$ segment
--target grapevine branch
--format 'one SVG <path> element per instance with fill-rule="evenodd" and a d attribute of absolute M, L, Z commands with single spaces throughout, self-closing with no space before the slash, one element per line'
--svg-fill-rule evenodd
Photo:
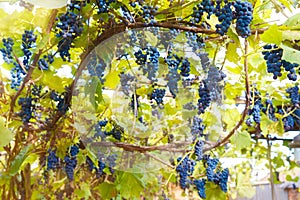
<path fill-rule="evenodd" d="M 134 151 L 137 152 L 144 153 L 152 151 L 159 151 L 178 152 L 187 152 L 190 150 L 182 149 L 180 148 L 185 147 L 186 147 L 192 143 L 190 142 L 172 143 L 164 145 L 152 146 L 143 146 L 125 143 L 119 142 L 95 142 L 90 145 L 93 147 L 116 147 L 124 149 L 125 151 L 134 152 Z"/>
<path fill-rule="evenodd" d="M 250 105 L 250 88 L 248 70 L 248 42 L 249 41 L 245 40 L 245 50 L 244 55 L 245 53 L 244 62 L 245 81 L 246 94 L 246 98 L 245 107 L 242 113 L 242 115 L 239 121 L 236 125 L 229 133 L 226 137 L 219 141 L 215 143 L 215 144 L 203 149 L 204 153 L 206 151 L 208 151 L 217 147 L 223 145 L 228 142 L 228 141 L 238 129 L 241 126 L 245 119 L 248 112 L 248 109 Z"/>
<path fill-rule="evenodd" d="M 10 105 L 10 109 L 9 118 L 11 119 L 13 112 L 14 114 L 14 109 L 17 98 L 19 97 L 26 85 L 28 81 L 30 81 L 32 73 L 36 66 L 40 56 L 42 54 L 42 50 L 40 49 L 37 54 L 34 55 L 33 61 L 24 79 L 22 84 L 17 92 L 12 98 Z M 47 29 L 46 30 L 46 34 L 50 34 L 53 25 L 54 25 L 56 14 L 57 16 L 58 10 L 54 9 L 51 13 L 50 18 Z M 21 64 L 20 63 L 19 59 L 16 58 L 19 64 Z"/>

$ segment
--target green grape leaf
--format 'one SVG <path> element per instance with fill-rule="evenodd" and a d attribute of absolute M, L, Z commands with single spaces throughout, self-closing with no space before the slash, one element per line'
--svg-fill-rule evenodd
<path fill-rule="evenodd" d="M 273 43 L 279 45 L 280 45 L 280 44 L 282 40 L 282 32 L 281 32 L 276 24 L 275 24 L 271 26 L 269 26 L 271 27 L 267 30 L 260 36 L 262 41 L 263 41 L 267 43 Z"/>
<path fill-rule="evenodd" d="M 207 182 L 205 186 L 206 190 L 205 193 L 206 191 L 206 199 L 213 200 L 222 200 L 226 199 L 226 193 L 225 193 L 221 190 L 219 186 L 209 182 Z"/>
<path fill-rule="evenodd" d="M 250 172 L 245 173 L 241 172 L 238 172 L 237 175 L 236 187 L 238 194 L 239 197 L 243 197 L 252 198 L 255 194 L 255 187 L 254 189 L 251 183 L 250 178 L 251 177 Z"/>
<path fill-rule="evenodd" d="M 90 199 L 88 198 L 92 195 L 90 189 L 90 185 L 88 183 L 82 182 L 80 185 L 80 189 L 76 189 L 75 192 L 75 193 L 78 197 L 78 198 L 82 199 L 82 198 L 86 199 Z"/>
<path fill-rule="evenodd" d="M 145 186 L 140 177 L 138 176 L 139 174 L 130 173 L 124 172 L 121 176 L 119 180 L 120 181 L 118 185 L 117 186 L 118 191 L 120 191 L 120 194 L 126 199 L 132 199 L 139 198 L 145 187 Z"/>
<path fill-rule="evenodd" d="M 285 21 L 283 25 L 285 25 L 289 27 L 293 27 L 297 28 L 295 27 L 300 27 L 300 13 L 299 13 L 295 15 L 291 17 L 290 17 Z"/>
<path fill-rule="evenodd" d="M 282 59 L 292 63 L 300 63 L 300 51 L 297 50 L 292 48 L 285 45 L 283 45 L 279 46 L 283 49 L 283 54 Z"/>
<path fill-rule="evenodd" d="M 14 159 L 11 165 L 9 170 L 9 174 L 10 176 L 14 176 L 19 171 L 21 166 L 27 157 L 28 157 L 29 153 L 29 148 L 30 150 L 31 145 L 27 145 L 29 146 L 24 147 Z"/>
<path fill-rule="evenodd" d="M 251 139 L 250 135 L 247 131 L 243 131 L 241 132 L 237 132 L 231 139 L 232 144 L 236 146 L 235 147 L 239 150 L 243 149 L 244 148 L 249 147 L 251 144 Z"/>
<path fill-rule="evenodd" d="M 0 139 L 1 137 L 0 144 L 0 150 L 2 150 L 2 148 L 10 143 L 13 139 L 15 134 L 10 130 L 11 129 L 6 128 L 5 123 L 5 118 L 1 117 L 0 118 Z"/>
<path fill-rule="evenodd" d="M 150 31 L 146 31 L 145 33 L 146 39 L 151 45 L 152 46 L 156 46 L 158 41 L 157 37 L 152 33 Z"/>
<path fill-rule="evenodd" d="M 300 40 L 300 31 L 296 30 L 285 30 L 287 31 L 283 31 L 283 36 L 282 34 L 283 40 L 288 40 L 292 41 L 296 40 Z"/>
<path fill-rule="evenodd" d="M 99 192 L 103 200 L 104 199 L 111 199 L 111 198 L 116 196 L 117 195 L 117 191 L 115 186 L 114 184 L 110 184 L 110 183 L 105 182 L 103 183 L 102 183 L 94 189 L 97 189 Z"/>
<path fill-rule="evenodd" d="M 235 43 L 229 43 L 227 47 L 226 55 L 226 59 L 228 59 L 228 61 L 236 63 L 240 60 L 240 58 L 237 52 L 238 47 L 237 45 L 239 44 Z M 240 70 L 238 67 L 233 68 L 236 70 L 237 70 L 237 74 L 240 74 L 241 71 Z"/>

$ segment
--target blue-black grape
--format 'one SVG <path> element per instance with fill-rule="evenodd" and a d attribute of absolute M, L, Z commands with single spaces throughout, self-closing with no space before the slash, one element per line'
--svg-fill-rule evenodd
<path fill-rule="evenodd" d="M 289 115 L 288 116 L 282 119 L 284 126 L 285 131 L 288 131 L 293 129 L 295 124 L 295 122 L 293 116 Z"/>
<path fill-rule="evenodd" d="M 219 162 L 220 161 L 216 158 L 209 158 L 206 160 L 204 159 L 206 163 L 206 174 L 208 181 L 213 182 L 215 178 L 215 174 L 214 171 L 216 168 Z"/>
<path fill-rule="evenodd" d="M 25 32 L 26 33 L 22 34 L 22 50 L 24 54 L 23 64 L 28 71 L 29 67 L 29 63 L 32 53 L 30 49 L 36 46 L 35 42 L 36 43 L 37 36 L 33 34 L 33 31 L 25 30 Z"/>
<path fill-rule="evenodd" d="M 77 160 L 76 157 L 71 157 L 67 155 L 66 155 L 64 159 L 64 164 L 65 164 L 64 168 L 68 178 L 70 181 L 74 180 L 74 171 L 77 164 Z"/>
<path fill-rule="evenodd" d="M 136 78 L 130 74 L 122 72 L 119 74 L 120 80 L 122 91 L 125 95 L 129 96 L 129 95 L 131 92 L 133 88 L 132 89 L 131 83 L 136 81 Z"/>
<path fill-rule="evenodd" d="M 194 116 L 191 124 L 191 133 L 193 137 L 193 139 L 195 139 L 199 137 L 203 136 L 203 132 L 205 128 L 205 126 L 203 124 L 203 120 L 200 118 L 196 116 Z"/>
<path fill-rule="evenodd" d="M 185 77 L 188 77 L 190 74 L 190 63 L 186 57 L 185 59 L 183 59 L 179 68 L 180 70 L 180 74 Z"/>
<path fill-rule="evenodd" d="M 198 180 L 194 180 L 193 182 L 196 187 L 196 188 L 198 191 L 198 193 L 200 197 L 201 198 L 205 199 L 206 198 L 205 187 L 206 181 L 205 179 L 202 179 Z"/>
<path fill-rule="evenodd" d="M 139 69 L 142 69 L 144 75 L 147 75 L 148 79 L 153 81 L 154 79 L 155 81 L 156 74 L 158 70 L 159 58 L 160 54 L 157 48 L 152 46 L 148 46 L 148 47 L 141 49 L 134 53 L 135 59 L 136 57 L 136 63 L 141 66 L 140 67 Z"/>
<path fill-rule="evenodd" d="M 79 146 L 77 144 L 73 144 L 75 145 L 72 145 L 70 149 L 70 153 L 71 157 L 75 157 L 79 152 Z"/>
<path fill-rule="evenodd" d="M 221 171 L 219 185 L 222 191 L 226 193 L 228 189 L 227 186 L 229 175 L 229 170 L 230 169 L 226 168 L 225 169 Z"/>
<path fill-rule="evenodd" d="M 216 16 L 218 17 L 218 21 L 222 23 L 215 26 L 216 28 L 216 32 L 222 36 L 226 34 L 229 28 L 234 17 L 233 12 L 231 7 L 232 5 L 232 3 L 230 2 L 226 3 L 221 9 L 220 3 L 222 2 L 218 1 L 217 3 L 216 10 Z"/>
<path fill-rule="evenodd" d="M 196 156 L 196 160 L 199 161 L 203 159 L 203 152 L 204 142 L 202 140 L 198 140 L 195 145 L 194 150 L 194 152 Z"/>
<path fill-rule="evenodd" d="M 276 45 L 268 44 L 262 47 L 267 51 L 262 52 L 262 53 L 264 56 L 264 58 L 267 62 L 267 69 L 268 73 L 273 73 L 273 78 L 276 79 L 281 76 L 282 76 L 282 71 L 281 73 L 282 67 L 288 72 L 287 78 L 288 77 L 289 80 L 296 81 L 297 79 L 297 75 L 295 69 L 300 65 L 296 63 L 291 63 L 282 59 L 283 53 L 283 49 L 280 48 Z"/>
<path fill-rule="evenodd" d="M 211 101 L 211 97 L 210 92 L 208 89 L 207 85 L 205 81 L 202 81 L 199 87 L 198 92 L 200 98 L 198 100 L 198 114 L 204 113 L 206 108 L 210 106 Z"/>
<path fill-rule="evenodd" d="M 163 99 L 165 95 L 165 89 L 160 89 L 156 88 L 158 89 L 154 89 L 150 95 L 150 100 L 155 100 L 158 106 L 159 105 L 163 104 Z"/>
<path fill-rule="evenodd" d="M 19 115 L 22 119 L 23 122 L 28 123 L 33 116 L 34 108 L 35 110 L 35 105 L 33 104 L 33 100 L 35 100 L 31 97 L 24 97 L 26 98 L 21 98 L 18 100 L 18 104 L 21 106 L 21 110 L 19 114 Z"/>
<path fill-rule="evenodd" d="M 243 2 L 239 0 L 233 3 L 235 10 L 235 16 L 237 20 L 236 23 L 236 30 L 239 36 L 246 38 L 250 36 L 251 34 L 250 24 L 253 18 L 252 14 L 253 12 L 253 7 L 251 3 L 249 2 Z"/>
<path fill-rule="evenodd" d="M 61 57 L 64 61 L 68 60 L 69 62 L 71 56 L 69 51 L 72 46 L 73 46 L 73 42 L 76 38 L 82 34 L 83 30 L 83 20 L 81 16 L 77 14 L 74 10 L 70 9 L 68 9 L 66 13 L 63 14 L 57 18 L 58 21 L 56 25 L 57 34 L 56 35 L 60 40 L 58 44 L 58 51 Z"/>
<path fill-rule="evenodd" d="M 188 177 L 193 174 L 196 163 L 195 161 L 191 160 L 187 157 L 183 158 L 183 160 L 180 156 L 177 160 L 178 164 L 179 163 L 176 168 L 176 170 L 179 174 L 179 179 L 180 177 L 179 183 L 181 188 L 184 189 L 188 187 Z"/>
<path fill-rule="evenodd" d="M 60 95 L 57 93 L 53 91 L 50 94 L 50 99 L 51 99 L 57 102 L 57 106 L 56 106 L 58 111 L 62 113 L 62 114 L 66 113 L 69 108 L 69 104 L 65 102 L 65 98 L 64 95 Z"/>
<path fill-rule="evenodd" d="M 295 105 L 299 104 L 300 98 L 299 92 L 299 88 L 296 84 L 296 86 L 288 88 L 286 91 L 289 95 L 289 99 L 290 98 L 292 103 Z"/>
<path fill-rule="evenodd" d="M 56 154 L 56 151 L 51 149 L 48 150 L 47 163 L 47 170 L 50 170 L 57 169 L 59 165 L 59 159 Z"/>

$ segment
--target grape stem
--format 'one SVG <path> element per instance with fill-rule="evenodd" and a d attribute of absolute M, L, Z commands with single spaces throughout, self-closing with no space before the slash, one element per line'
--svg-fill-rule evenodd
<path fill-rule="evenodd" d="M 203 149 L 203 152 L 211 150 L 219 146 L 221 146 L 227 143 L 228 141 L 234 134 L 242 124 L 244 121 L 247 115 L 249 106 L 250 106 L 250 87 L 249 83 L 248 66 L 248 42 L 249 41 L 245 40 L 244 59 L 244 65 L 245 79 L 246 97 L 245 107 L 242 113 L 242 115 L 239 121 L 234 128 L 230 131 L 228 135 L 221 140 L 217 142 L 210 146 Z"/>

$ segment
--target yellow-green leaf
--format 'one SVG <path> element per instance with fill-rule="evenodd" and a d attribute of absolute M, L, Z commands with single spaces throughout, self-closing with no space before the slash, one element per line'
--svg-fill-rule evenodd
<path fill-rule="evenodd" d="M 279 45 L 281 43 L 282 39 L 282 32 L 281 32 L 276 24 L 275 24 L 271 26 L 270 25 L 269 29 L 264 32 L 261 36 L 261 40 L 267 43 L 273 43 Z"/>

